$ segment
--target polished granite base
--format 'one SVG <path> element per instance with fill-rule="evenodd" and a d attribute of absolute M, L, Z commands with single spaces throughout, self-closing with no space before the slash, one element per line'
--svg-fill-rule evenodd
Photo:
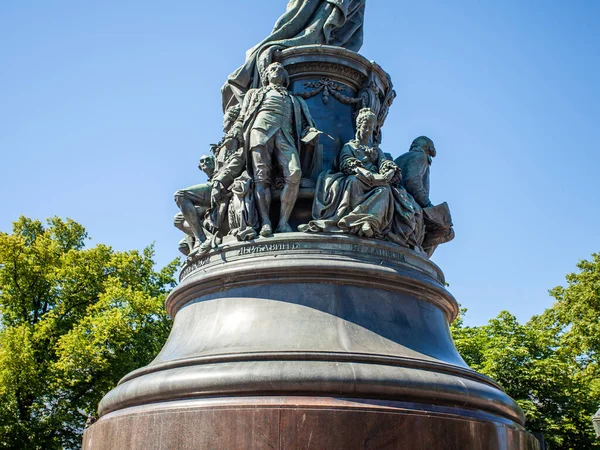
<path fill-rule="evenodd" d="M 84 448 L 105 450 L 228 449 L 260 450 L 269 449 L 292 450 L 334 450 L 400 449 L 421 450 L 539 450 L 538 441 L 520 426 L 499 417 L 459 408 L 386 401 L 286 396 L 184 401 L 136 407 L 109 414 L 85 433 Z"/>

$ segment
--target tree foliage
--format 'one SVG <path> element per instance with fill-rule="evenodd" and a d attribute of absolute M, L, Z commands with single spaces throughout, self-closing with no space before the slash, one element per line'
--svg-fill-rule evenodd
<path fill-rule="evenodd" d="M 460 319 L 452 327 L 455 343 L 466 362 L 474 369 L 498 381 L 510 396 L 514 398 L 525 412 L 529 431 L 542 432 L 551 449 L 567 450 L 600 448 L 600 444 L 595 438 L 591 418 L 600 405 L 600 379 L 598 371 L 600 344 L 600 254 L 594 254 L 592 261 L 583 261 L 578 264 L 579 272 L 567 276 L 567 286 L 554 288 L 549 292 L 556 300 L 553 306 L 524 324 L 520 324 L 514 316 L 504 310 L 486 325 L 477 327 L 466 327 Z"/>
<path fill-rule="evenodd" d="M 21 217 L 13 226 L 12 234 L 0 233 L 0 448 L 40 449 L 80 448 L 83 426 L 88 416 L 94 414 L 100 400 L 126 373 L 150 362 L 162 346 L 170 330 L 170 323 L 163 306 L 166 293 L 175 285 L 176 260 L 160 271 L 154 271 L 152 246 L 140 251 L 118 252 L 105 245 L 85 248 L 87 233 L 81 225 L 69 219 L 50 218 L 45 226 L 39 221 Z"/>

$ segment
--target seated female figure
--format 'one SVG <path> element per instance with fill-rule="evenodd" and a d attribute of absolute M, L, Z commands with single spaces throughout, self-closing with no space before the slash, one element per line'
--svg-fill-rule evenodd
<path fill-rule="evenodd" d="M 369 108 L 360 111 L 356 120 L 356 138 L 342 147 L 339 159 L 340 172 L 329 171 L 321 175 L 317 183 L 313 208 L 313 220 L 299 229 L 305 231 L 341 232 L 366 237 L 389 240 L 398 244 L 420 249 L 424 234 L 422 211 L 416 202 L 400 185 L 401 173 L 393 161 L 387 159 L 382 151 L 371 143 L 373 130 L 377 119 L 375 115 Z"/>

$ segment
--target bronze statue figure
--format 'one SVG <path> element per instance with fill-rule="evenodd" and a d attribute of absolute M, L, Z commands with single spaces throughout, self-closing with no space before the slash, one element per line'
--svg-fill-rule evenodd
<path fill-rule="evenodd" d="M 276 232 L 288 232 L 292 231 L 288 221 L 297 198 L 302 174 L 300 162 L 299 149 L 307 129 L 313 129 L 315 124 L 304 100 L 288 91 L 289 75 L 281 63 L 273 63 L 266 68 L 264 86 L 260 88 L 251 90 L 246 94 L 240 115 L 232 131 L 239 140 L 244 142 L 255 184 L 255 193 L 262 226 L 260 232 L 261 236 L 270 236 L 273 231 L 269 216 L 271 200 L 271 186 L 273 179 L 273 162 L 276 160 L 283 173 L 284 184 L 281 194 L 281 204 L 280 219 Z"/>
<path fill-rule="evenodd" d="M 389 240 L 402 245 L 420 249 L 423 238 L 423 221 L 422 210 L 414 200 L 399 184 L 401 173 L 395 163 L 387 158 L 381 149 L 373 144 L 372 137 L 377 118 L 371 110 L 367 108 L 360 111 L 356 120 L 356 138 L 347 143 L 342 149 L 339 160 L 340 172 L 330 171 L 321 175 L 318 181 L 313 206 L 313 220 L 306 225 L 299 227 L 300 231 L 314 231 L 341 232 L 365 237 Z"/>
<path fill-rule="evenodd" d="M 206 253 L 214 244 L 211 239 L 207 239 L 207 233 L 214 237 L 223 224 L 223 219 L 227 217 L 227 204 L 231 195 L 229 188 L 237 177 L 241 175 L 245 168 L 246 162 L 244 153 L 237 139 L 229 133 L 233 124 L 239 117 L 240 107 L 232 107 L 226 113 L 224 119 L 224 127 L 225 135 L 220 143 L 211 146 L 215 156 L 205 155 L 201 158 L 199 167 L 208 175 L 207 183 L 191 186 L 187 188 L 178 190 L 175 194 L 175 200 L 182 213 L 175 218 L 175 226 L 186 232 L 190 232 L 193 237 L 193 243 L 191 251 L 187 253 L 184 245 L 179 246 L 184 254 Z M 192 241 L 186 238 L 188 242 Z"/>
<path fill-rule="evenodd" d="M 446 202 L 439 205 L 434 206 L 429 197 L 430 187 L 430 167 L 433 159 L 437 153 L 433 141 L 425 136 L 419 136 L 412 141 L 409 151 L 394 160 L 403 173 L 402 184 L 423 209 L 426 231 L 423 246 L 428 256 L 432 255 L 438 245 L 448 242 L 454 238 L 454 231 L 452 227 L 452 220 L 449 208 Z"/>
<path fill-rule="evenodd" d="M 432 140 L 425 136 L 421 136 L 414 139 L 408 152 L 397 158 L 395 162 L 401 170 L 403 175 L 402 184 L 405 188 L 423 208 L 433 206 L 429 198 L 430 182 L 430 168 L 433 158 L 437 155 L 436 150 Z"/>
<path fill-rule="evenodd" d="M 203 217 L 210 207 L 211 180 L 215 171 L 215 158 L 211 155 L 203 155 L 200 159 L 198 167 L 208 176 L 208 183 L 191 186 L 187 188 L 178 190 L 174 195 L 174 199 L 181 212 L 174 217 L 174 226 L 184 232 L 186 236 L 179 244 L 179 249 L 184 255 L 188 255 L 203 242 L 206 240 L 206 235 L 202 226 Z"/>

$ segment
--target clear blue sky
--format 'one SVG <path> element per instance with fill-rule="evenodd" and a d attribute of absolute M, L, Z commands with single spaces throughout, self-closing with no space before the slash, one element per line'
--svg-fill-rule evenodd
<path fill-rule="evenodd" d="M 364 55 L 378 62 L 392 76 L 398 96 L 384 128 L 384 150 L 396 156 L 406 151 L 413 138 L 424 133 L 434 139 L 439 153 L 432 167 L 432 200 L 450 202 L 457 238 L 437 251 L 433 259 L 445 271 L 452 293 L 468 309 L 467 324 L 482 324 L 505 308 L 524 321 L 552 304 L 546 290 L 564 282 L 565 274 L 575 269 L 576 262 L 600 250 L 600 211 L 598 175 L 600 161 L 600 2 L 593 0 L 418 1 L 367 0 Z M 286 0 L 175 1 L 42 1 L 2 0 L 0 8 L 0 230 L 9 232 L 12 221 L 22 214 L 39 219 L 54 215 L 70 217 L 86 226 L 95 243 L 106 243 L 117 249 L 141 248 L 155 241 L 160 266 L 178 256 L 179 231 L 172 227 L 172 216 L 178 211 L 171 196 L 175 190 L 205 180 L 196 167 L 200 155 L 220 137 L 220 87 L 228 74 L 243 62 L 245 51 L 267 35 L 287 4 Z"/>

